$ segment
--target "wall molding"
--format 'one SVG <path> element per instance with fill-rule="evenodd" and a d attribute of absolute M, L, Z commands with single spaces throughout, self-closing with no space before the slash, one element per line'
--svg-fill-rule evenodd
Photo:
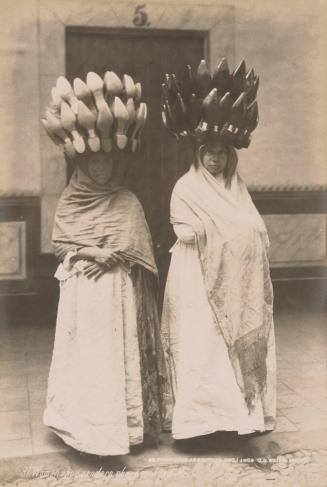
<path fill-rule="evenodd" d="M 276 282 L 280 281 L 291 280 L 327 280 L 327 265 L 307 265 L 309 266 L 279 267 L 271 268 L 270 271 L 272 280 Z"/>
<path fill-rule="evenodd" d="M 4 191 L 5 190 L 0 190 L 0 198 L 3 199 L 7 198 L 11 198 L 11 199 L 15 197 L 19 198 L 26 197 L 27 199 L 31 199 L 31 201 L 35 198 L 39 198 L 40 194 L 40 192 L 36 191 L 12 189 Z"/>
<path fill-rule="evenodd" d="M 272 274 L 272 280 L 274 292 L 274 312 L 284 313 L 297 312 L 320 312 L 327 311 L 327 277 L 309 278 L 304 278 L 298 277 L 290 278 L 274 279 Z M 318 271 L 318 274 L 326 272 L 326 267 Z M 283 269 L 286 275 L 289 271 L 288 268 Z"/>
<path fill-rule="evenodd" d="M 24 223 L 24 241 L 21 242 L 20 254 L 16 259 L 24 259 L 24 269 L 26 269 L 26 278 L 6 278 L 0 280 L 0 296 L 23 295 L 37 295 L 37 281 L 36 277 L 37 263 L 37 257 L 40 253 L 40 196 L 19 196 L 16 194 L 13 196 L 0 196 L 0 223 L 15 223 L 19 224 Z"/>
<path fill-rule="evenodd" d="M 249 190 L 253 192 L 290 192 L 323 191 L 327 192 L 327 185 L 323 184 L 313 184 L 311 185 L 248 185 Z"/>
<path fill-rule="evenodd" d="M 263 190 L 259 190 L 251 188 L 249 190 L 255 204 L 261 214 L 322 214 L 327 213 L 327 189 L 303 189 L 303 187 L 299 188 L 285 189 L 279 187 L 273 190 L 269 189 Z"/>

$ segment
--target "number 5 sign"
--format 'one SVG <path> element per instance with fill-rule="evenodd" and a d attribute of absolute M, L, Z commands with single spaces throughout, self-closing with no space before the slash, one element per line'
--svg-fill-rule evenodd
<path fill-rule="evenodd" d="M 134 12 L 133 23 L 135 26 L 140 27 L 150 26 L 150 22 L 148 20 L 148 15 L 146 11 L 146 4 L 140 4 L 142 5 L 137 5 Z"/>

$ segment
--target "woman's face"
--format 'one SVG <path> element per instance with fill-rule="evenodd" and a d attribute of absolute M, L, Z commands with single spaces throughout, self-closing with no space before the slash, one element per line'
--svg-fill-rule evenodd
<path fill-rule="evenodd" d="M 94 153 L 88 161 L 87 164 L 87 170 L 90 177 L 93 181 L 100 185 L 104 185 L 108 183 L 112 175 L 113 163 L 112 156 L 107 153 L 100 152 L 98 153 Z"/>
<path fill-rule="evenodd" d="M 202 163 L 205 168 L 214 176 L 216 176 L 224 171 L 228 161 L 228 153 L 227 148 L 223 145 L 218 142 L 209 146 L 205 146 L 202 153 Z"/>

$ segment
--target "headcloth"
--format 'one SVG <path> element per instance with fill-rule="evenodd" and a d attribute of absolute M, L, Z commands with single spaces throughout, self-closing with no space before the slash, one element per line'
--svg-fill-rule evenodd
<path fill-rule="evenodd" d="M 52 239 L 55 244 L 64 243 L 66 252 L 68 243 L 74 248 L 79 248 L 85 246 L 109 247 L 120 254 L 132 263 L 138 264 L 156 274 L 157 270 L 153 255 L 151 236 L 145 218 L 142 206 L 134 194 L 122 186 L 109 182 L 105 185 L 100 185 L 93 181 L 87 174 L 85 162 L 84 171 L 78 165 L 68 185 L 63 192 L 59 201 L 56 212 Z"/>

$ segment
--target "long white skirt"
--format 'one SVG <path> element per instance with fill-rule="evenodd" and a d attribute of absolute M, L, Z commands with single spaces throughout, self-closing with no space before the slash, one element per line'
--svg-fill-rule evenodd
<path fill-rule="evenodd" d="M 121 455 L 129 452 L 129 446 L 143 442 L 143 413 L 140 361 L 136 315 L 136 301 L 131 276 L 118 266 L 95 281 L 86 277 L 78 271 L 67 277 L 63 268 L 59 266 L 56 276 L 60 279 L 60 292 L 54 348 L 48 383 L 47 405 L 44 414 L 44 424 L 52 428 L 67 444 L 81 451 L 101 455 Z"/>
<path fill-rule="evenodd" d="M 174 247 L 166 286 L 162 319 L 163 340 L 168 348 L 167 359 L 172 378 L 174 405 L 172 416 L 172 434 L 175 439 L 183 439 L 212 433 L 216 431 L 236 431 L 240 434 L 246 434 L 256 431 L 266 431 L 274 428 L 276 413 L 276 376 L 274 328 L 271 329 L 268 344 L 267 367 L 267 389 L 263 398 L 257 400 L 253 412 L 249 414 L 244 398 L 237 384 L 232 366 L 229 359 L 226 345 L 223 338 L 214 322 L 211 308 L 206 295 L 197 249 L 194 244 L 185 244 L 179 241 Z"/>

